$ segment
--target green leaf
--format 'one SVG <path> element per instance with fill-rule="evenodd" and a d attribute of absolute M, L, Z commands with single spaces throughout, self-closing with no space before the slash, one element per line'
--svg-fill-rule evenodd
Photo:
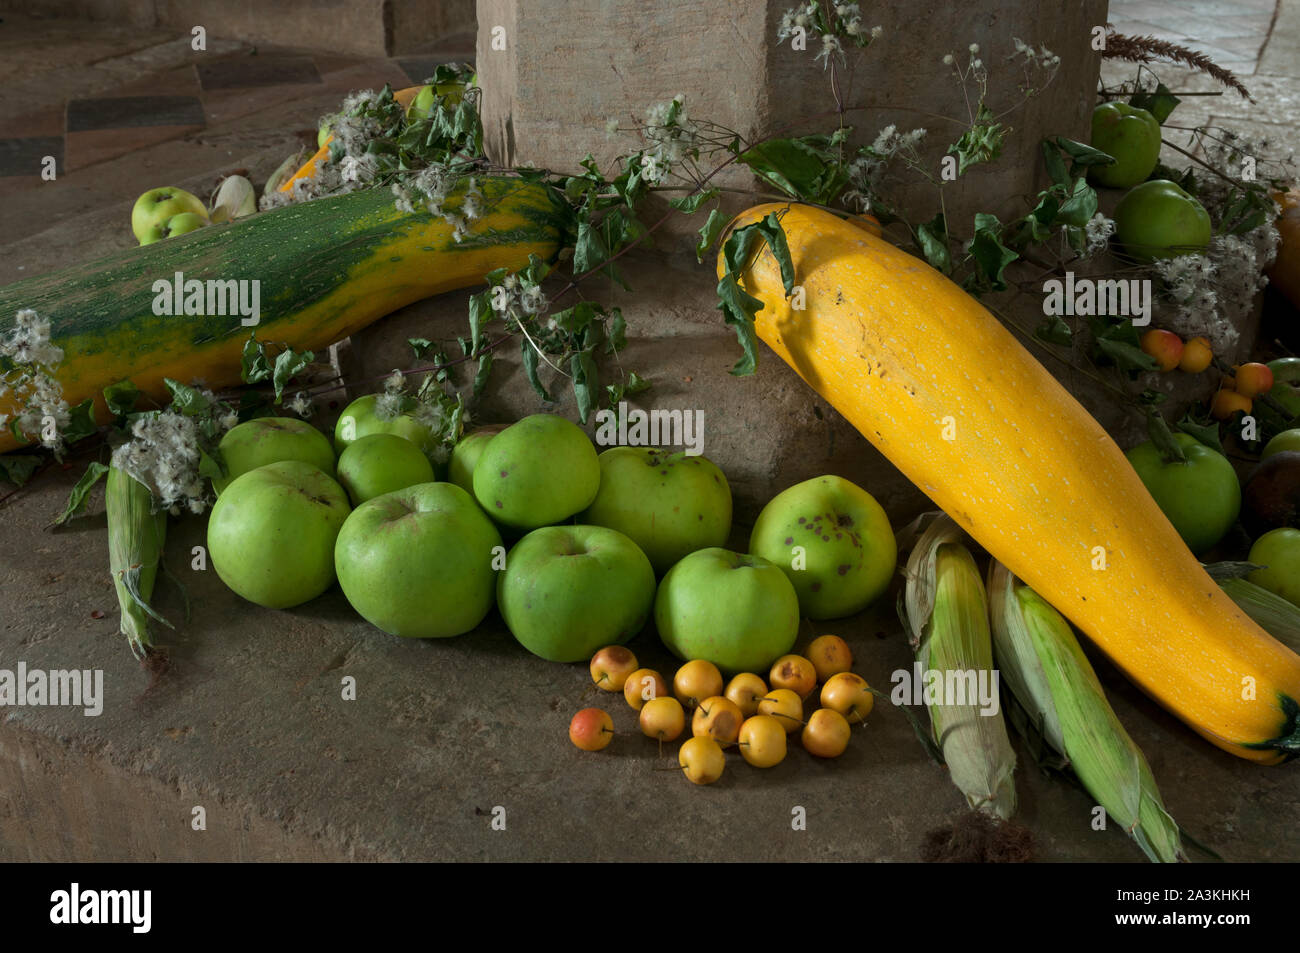
<path fill-rule="evenodd" d="M 90 463 L 86 470 L 73 488 L 63 511 L 54 521 L 54 525 L 64 525 L 72 518 L 84 512 L 88 496 L 93 486 L 110 470 L 109 466 L 96 461 Z"/>
<path fill-rule="evenodd" d="M 1186 455 L 1175 439 L 1163 416 L 1157 412 L 1151 406 L 1146 406 L 1148 432 L 1149 436 L 1165 463 L 1187 463 Z"/>
<path fill-rule="evenodd" d="M 1156 370 L 1158 365 L 1153 358 L 1134 345 L 1120 341 L 1104 338 L 1096 339 L 1096 344 L 1101 353 L 1110 359 L 1124 371 L 1145 371 Z"/>
<path fill-rule="evenodd" d="M 570 369 L 572 377 L 573 389 L 581 423 L 586 424 L 595 402 L 595 395 L 599 385 L 597 368 L 590 348 L 572 353 L 570 357 Z"/>
<path fill-rule="evenodd" d="M 551 318 L 559 328 L 567 332 L 575 334 L 580 333 L 590 326 L 597 316 L 597 307 L 591 302 L 584 301 L 576 303 L 574 306 L 552 314 Z"/>
<path fill-rule="evenodd" d="M 481 395 L 487 384 L 493 363 L 493 352 L 487 351 L 480 356 L 476 373 L 472 387 L 473 396 L 477 398 Z"/>
<path fill-rule="evenodd" d="M 1085 178 L 1080 177 L 1075 182 L 1068 198 L 1060 204 L 1056 217 L 1060 222 L 1078 227 L 1086 225 L 1098 211 L 1098 197 L 1096 192 L 1087 182 Z"/>
<path fill-rule="evenodd" d="M 607 354 L 614 354 L 620 351 L 625 347 L 627 342 L 626 333 L 626 321 L 619 307 L 610 308 L 609 319 L 609 324 L 606 337 L 605 350 Z"/>
<path fill-rule="evenodd" d="M 967 169 L 976 165 L 992 162 L 1000 156 L 1007 128 L 1002 124 L 995 121 L 993 113 L 982 102 L 977 111 L 975 122 L 961 137 L 958 141 L 950 146 L 947 152 L 958 156 L 958 175 L 964 174 Z"/>
<path fill-rule="evenodd" d="M 762 302 L 744 291 L 739 285 L 734 274 L 727 272 L 718 284 L 719 309 L 723 311 L 725 322 L 735 328 L 744 355 L 733 367 L 730 373 L 736 376 L 746 376 L 754 373 L 757 363 L 756 336 L 754 328 L 754 315 L 762 308 Z"/>
<path fill-rule="evenodd" d="M 69 421 L 62 431 L 62 435 L 66 444 L 71 444 L 86 437 L 98 432 L 98 425 L 94 419 L 94 403 L 93 398 L 88 398 L 69 410 Z"/>
<path fill-rule="evenodd" d="M 267 379 L 272 375 L 272 369 L 265 352 L 265 345 L 261 342 L 257 341 L 254 334 L 250 334 L 249 338 L 244 345 L 241 362 L 241 380 L 247 384 L 257 383 Z"/>
<path fill-rule="evenodd" d="M 490 320 L 493 313 L 490 303 L 491 290 L 470 296 L 469 302 L 469 323 L 471 335 L 469 350 L 465 353 L 469 355 L 478 354 L 482 338 L 482 331 L 485 321 Z M 489 284 L 494 285 L 499 282 L 492 282 L 492 276 L 488 275 Z"/>
<path fill-rule="evenodd" d="M 1217 422 L 1206 422 L 1197 420 L 1190 413 L 1177 423 L 1177 427 L 1181 432 L 1189 434 L 1204 445 L 1222 454 L 1224 450 L 1220 438 L 1219 426 Z"/>
<path fill-rule="evenodd" d="M 1066 322 L 1059 316 L 1048 316 L 1042 325 L 1035 329 L 1035 336 L 1049 343 L 1067 347 L 1072 344 L 1072 331 Z"/>
<path fill-rule="evenodd" d="M 1004 246 L 1000 241 L 1001 227 L 996 216 L 986 213 L 977 213 L 975 217 L 975 236 L 970 247 L 970 254 L 975 260 L 983 277 L 993 290 L 1002 291 L 1007 287 L 1003 278 L 1004 269 L 1019 257 L 1016 252 Z"/>
<path fill-rule="evenodd" d="M 116 416 L 124 416 L 133 411 L 138 398 L 141 393 L 131 380 L 125 379 L 103 389 L 103 395 L 110 411 Z"/>
<path fill-rule="evenodd" d="M 1151 113 L 1158 123 L 1163 124 L 1180 101 L 1163 83 L 1158 83 L 1155 92 L 1137 91 L 1130 97 L 1129 105 L 1146 110 Z"/>
<path fill-rule="evenodd" d="M 211 479 L 220 479 L 226 475 L 227 470 L 219 454 L 215 457 L 201 449 L 198 470 L 200 476 Z"/>
<path fill-rule="evenodd" d="M 945 219 L 942 212 L 929 222 L 917 226 L 916 231 L 917 244 L 929 264 L 944 274 L 950 274 L 952 267 L 951 255 L 948 245 Z"/>
<path fill-rule="evenodd" d="M 720 190 L 716 188 L 710 188 L 704 191 L 682 197 L 671 199 L 669 203 L 671 207 L 688 214 L 694 214 L 701 205 L 715 198 L 720 194 Z"/>
<path fill-rule="evenodd" d="M 758 143 L 739 155 L 739 161 L 748 166 L 760 177 L 786 195 L 806 201 L 827 204 L 841 192 L 848 180 L 848 173 L 840 148 L 843 136 L 812 135 L 799 138 L 773 139 Z"/>
<path fill-rule="evenodd" d="M 523 365 L 527 379 L 537 394 L 546 402 L 550 402 L 552 398 L 541 383 L 538 373 L 539 357 L 537 350 L 526 337 L 520 340 Z"/>
<path fill-rule="evenodd" d="M 291 348 L 287 348 L 276 357 L 273 379 L 276 404 L 281 403 L 283 391 L 290 379 L 300 372 L 315 359 L 312 351 L 297 352 Z"/>
<path fill-rule="evenodd" d="M 197 389 L 168 378 L 163 381 L 172 397 L 172 409 L 187 416 L 196 416 L 206 413 L 211 405 L 211 401 Z"/>
<path fill-rule="evenodd" d="M 697 245 L 697 262 L 702 263 L 704 255 L 717 240 L 728 223 L 727 217 L 719 209 L 715 208 L 710 211 L 709 216 L 704 225 L 699 229 L 700 240 Z"/>
<path fill-rule="evenodd" d="M 1070 177 L 1066 169 L 1061 150 L 1052 140 L 1044 138 L 1040 143 L 1040 148 L 1042 152 L 1049 177 L 1055 185 L 1068 186 Z"/>
<path fill-rule="evenodd" d="M 412 347 L 415 360 L 423 360 L 430 350 L 434 347 L 434 343 L 427 339 L 421 338 L 408 338 L 407 343 Z"/>
<path fill-rule="evenodd" d="M 1089 145 L 1059 136 L 1046 140 L 1053 143 L 1072 160 L 1071 176 L 1078 174 L 1076 166 L 1109 165 L 1116 161 L 1114 157 Z"/>
<path fill-rule="evenodd" d="M 0 477 L 17 487 L 23 486 L 42 461 L 42 456 L 31 454 L 18 454 L 11 453 L 0 455 Z"/>
<path fill-rule="evenodd" d="M 762 307 L 761 300 L 747 293 L 740 285 L 737 277 L 747 266 L 760 241 L 764 241 L 778 262 L 786 295 L 790 294 L 793 288 L 794 270 L 784 232 L 776 213 L 771 213 L 763 220 L 734 231 L 723 245 L 725 272 L 717 287 L 719 309 L 723 311 L 725 323 L 734 326 L 744 354 L 730 372 L 738 377 L 753 374 L 757 363 L 756 335 L 754 329 L 754 317 Z"/>

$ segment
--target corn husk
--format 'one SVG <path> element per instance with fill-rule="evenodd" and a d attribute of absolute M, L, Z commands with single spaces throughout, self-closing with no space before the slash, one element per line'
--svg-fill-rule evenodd
<path fill-rule="evenodd" d="M 223 180 L 214 197 L 209 219 L 214 223 L 230 221 L 250 215 L 257 211 L 257 200 L 254 187 L 248 179 L 239 175 L 230 175 Z"/>
<path fill-rule="evenodd" d="M 1239 607 L 1267 632 L 1293 651 L 1300 653 L 1300 607 L 1286 599 L 1244 578 L 1219 579 L 1219 585 Z"/>
<path fill-rule="evenodd" d="M 136 658 L 142 658 L 154 644 L 150 630 L 150 618 L 171 626 L 149 604 L 152 595 L 166 535 L 166 511 L 153 512 L 153 498 L 150 489 L 125 471 L 111 465 L 106 477 L 105 501 L 110 555 L 110 567 L 121 611 L 120 632 L 126 636 Z"/>
<path fill-rule="evenodd" d="M 1106 700 L 1103 690 L 1068 622 L 1038 594 L 1018 580 L 996 560 L 990 566 L 989 585 L 995 655 L 1006 684 L 1048 743 L 1063 755 L 1087 791 L 1136 842 L 1152 861 L 1173 862 L 1184 859 L 1178 825 L 1165 809 L 1147 761 Z"/>
<path fill-rule="evenodd" d="M 926 699 L 934 740 L 941 750 L 952 779 L 972 808 L 1009 820 L 1017 808 L 1014 775 L 1016 761 L 1001 712 L 996 705 L 996 687 L 987 601 L 983 584 L 970 552 L 961 544 L 962 530 L 946 515 L 934 521 L 917 542 L 908 561 L 905 600 L 907 621 L 920 672 L 941 674 L 948 683 L 948 673 L 970 673 L 994 686 L 994 711 L 986 711 L 978 699 L 959 699 L 946 693 L 938 700 Z"/>

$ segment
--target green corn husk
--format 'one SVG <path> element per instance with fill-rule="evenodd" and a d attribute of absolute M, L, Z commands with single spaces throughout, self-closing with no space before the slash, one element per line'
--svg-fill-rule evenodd
<path fill-rule="evenodd" d="M 962 543 L 962 530 L 946 516 L 935 521 L 916 543 L 907 565 L 906 615 L 920 671 L 944 674 L 951 672 L 972 672 L 988 680 L 994 678 L 992 646 L 984 586 L 974 560 Z M 978 699 L 967 699 L 961 704 L 952 703 L 955 699 L 947 696 L 939 702 L 927 700 L 934 740 L 941 750 L 954 784 L 963 792 L 972 808 L 1009 820 L 1017 808 L 1014 775 L 1016 760 L 1000 710 L 984 713 Z"/>
<path fill-rule="evenodd" d="M 1045 740 L 1065 757 L 1086 790 L 1134 840 L 1152 862 L 1184 861 L 1179 827 L 1165 809 L 1147 761 L 1109 705 L 1100 684 L 1068 622 L 1038 594 L 1017 579 L 996 560 L 990 565 L 989 584 L 995 654 L 1006 684 L 1034 723 L 1040 727 Z"/>
<path fill-rule="evenodd" d="M 1219 579 L 1219 585 L 1248 616 L 1273 637 L 1293 651 L 1300 653 L 1300 607 L 1286 599 L 1244 578 Z"/>
<path fill-rule="evenodd" d="M 153 644 L 149 623 L 150 617 L 171 628 L 169 623 L 149 606 L 163 549 L 167 527 L 165 511 L 153 512 L 153 498 L 150 489 L 125 471 L 113 466 L 107 472 L 105 498 L 111 571 L 121 611 L 120 632 L 126 636 L 136 658 L 144 657 Z"/>

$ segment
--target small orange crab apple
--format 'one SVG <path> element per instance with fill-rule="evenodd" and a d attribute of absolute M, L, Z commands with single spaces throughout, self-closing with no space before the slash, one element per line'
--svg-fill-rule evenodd
<path fill-rule="evenodd" d="M 1213 354 L 1212 347 L 1208 339 L 1202 336 L 1189 339 L 1184 346 L 1183 353 L 1178 365 L 1179 369 L 1188 373 L 1199 373 L 1204 371 L 1212 364 Z"/>
<path fill-rule="evenodd" d="M 837 674 L 827 681 L 823 687 L 820 696 L 821 705 L 825 708 L 838 712 L 851 724 L 861 722 L 872 710 L 874 703 L 874 696 L 866 681 L 850 671 Z"/>
<path fill-rule="evenodd" d="M 671 696 L 661 696 L 647 701 L 641 711 L 639 718 L 640 730 L 648 737 L 655 738 L 662 742 L 675 740 L 685 728 L 685 714 L 681 704 Z"/>
<path fill-rule="evenodd" d="M 846 750 L 851 736 L 851 728 L 844 716 L 834 710 L 823 708 L 814 712 L 803 729 L 801 739 L 804 748 L 817 757 L 826 758 L 836 758 Z"/>
<path fill-rule="evenodd" d="M 692 719 L 692 731 L 694 736 L 709 736 L 725 746 L 736 742 L 740 726 L 746 718 L 739 706 L 723 696 L 713 696 L 702 701 L 696 709 Z"/>
<path fill-rule="evenodd" d="M 611 645 L 600 649 L 593 656 L 590 663 L 590 673 L 595 685 L 602 690 L 611 692 L 622 691 L 630 675 L 637 670 L 639 662 L 633 652 L 622 645 Z"/>
<path fill-rule="evenodd" d="M 1140 341 L 1141 349 L 1147 354 L 1156 360 L 1159 370 L 1170 371 L 1178 367 L 1184 351 L 1184 343 L 1178 335 L 1166 330 L 1153 328 L 1143 334 Z"/>
<path fill-rule="evenodd" d="M 601 709 L 592 707 L 580 710 L 572 719 L 569 729 L 569 737 L 574 745 L 583 751 L 599 751 L 608 746 L 614 735 L 613 724 L 610 715 Z"/>
<path fill-rule="evenodd" d="M 1267 365 L 1255 362 L 1243 364 L 1235 368 L 1236 392 L 1249 399 L 1255 398 L 1270 391 L 1274 385 L 1274 376 L 1272 371 Z"/>
<path fill-rule="evenodd" d="M 634 710 L 640 711 L 649 700 L 669 694 L 668 686 L 662 675 L 653 669 L 640 668 L 628 676 L 623 688 L 624 698 Z"/>
<path fill-rule="evenodd" d="M 707 660 L 696 659 L 687 662 L 678 669 L 674 677 L 674 693 L 679 702 L 688 709 L 694 709 L 703 699 L 721 695 L 724 687 L 723 678 L 717 666 Z"/>
<path fill-rule="evenodd" d="M 796 655 L 786 655 L 777 659 L 772 666 L 769 675 L 769 684 L 775 689 L 789 689 L 798 694 L 801 700 L 807 697 L 817 685 L 817 673 L 813 663 L 807 658 Z"/>
<path fill-rule="evenodd" d="M 818 681 L 824 683 L 836 674 L 850 671 L 853 660 L 852 652 L 845 640 L 835 635 L 827 634 L 814 639 L 807 649 L 806 656 L 812 663 L 816 671 Z"/>
<path fill-rule="evenodd" d="M 736 704 L 747 719 L 757 713 L 760 701 L 768 692 L 768 687 L 762 678 L 754 673 L 742 672 L 733 677 L 727 685 L 724 694 L 726 698 Z"/>

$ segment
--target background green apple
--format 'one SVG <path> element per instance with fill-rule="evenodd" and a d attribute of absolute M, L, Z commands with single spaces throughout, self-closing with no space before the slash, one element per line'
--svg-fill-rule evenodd
<path fill-rule="evenodd" d="M 1262 451 L 1261 460 L 1269 458 L 1275 454 L 1288 451 L 1293 452 L 1300 452 L 1300 427 L 1280 432 L 1271 439 Z"/>
<path fill-rule="evenodd" d="M 721 470 L 705 457 L 674 453 L 657 448 L 619 446 L 610 448 L 599 454 L 601 475 L 598 492 L 590 507 L 579 516 L 580 522 L 609 527 L 628 536 L 644 551 L 657 573 L 664 574 L 676 561 L 699 549 L 724 546 L 731 530 L 732 500 L 729 484 Z"/>
<path fill-rule="evenodd" d="M 1247 578 L 1252 582 L 1300 606 L 1300 529 L 1286 527 L 1272 530 L 1259 537 L 1252 546 L 1248 558 L 1249 562 L 1268 567 L 1251 573 Z"/>
<path fill-rule="evenodd" d="M 185 212 L 171 217 L 165 221 L 151 226 L 140 241 L 141 245 L 151 244 L 174 236 L 191 232 L 210 224 L 207 218 L 191 212 Z"/>
<path fill-rule="evenodd" d="M 1153 171 L 1158 161 L 1161 148 L 1161 128 L 1155 117 L 1146 110 L 1119 102 L 1099 104 L 1093 111 L 1091 122 L 1091 145 L 1115 158 L 1117 162 L 1107 165 L 1096 165 L 1088 167 L 1088 178 L 1102 186 L 1116 188 L 1128 188 L 1145 180 Z"/>
<path fill-rule="evenodd" d="M 217 448 L 227 471 L 227 477 L 212 479 L 213 490 L 220 495 L 235 478 L 245 473 L 271 463 L 289 460 L 299 460 L 315 466 L 331 477 L 335 474 L 334 452 L 327 437 L 309 423 L 295 418 L 263 417 L 240 423 L 223 436 Z"/>
<path fill-rule="evenodd" d="M 1125 194 L 1115 208 L 1116 237 L 1132 257 L 1145 261 L 1204 252 L 1212 235 L 1211 219 L 1201 203 L 1176 184 L 1168 180 L 1156 179 L 1139 184 Z"/>
<path fill-rule="evenodd" d="M 416 444 L 432 459 L 439 444 L 432 430 L 427 426 L 408 414 L 401 414 L 382 420 L 375 411 L 379 394 L 369 394 L 354 400 L 344 408 L 336 424 L 334 438 L 335 452 L 341 455 L 350 443 L 362 437 L 376 433 L 389 433 L 402 437 Z"/>
<path fill-rule="evenodd" d="M 1126 456 L 1161 510 L 1174 526 L 1193 553 L 1199 555 L 1211 548 L 1226 534 L 1238 517 L 1241 505 L 1241 488 L 1233 467 L 1225 457 L 1186 434 L 1178 433 L 1173 436 L 1187 458 L 1187 463 L 1166 463 L 1153 442 L 1148 441 L 1127 451 Z"/>
<path fill-rule="evenodd" d="M 138 241 L 144 245 L 148 233 L 156 226 L 162 226 L 170 219 L 183 213 L 191 213 L 207 221 L 207 209 L 202 200 L 187 191 L 174 187 L 165 187 L 148 191 L 138 198 L 132 210 L 132 231 Z"/>
<path fill-rule="evenodd" d="M 837 476 L 827 475 L 800 482 L 777 495 L 762 510 L 751 533 L 750 552 L 777 565 L 786 573 L 798 594 L 801 613 L 815 620 L 845 617 L 860 612 L 887 590 L 897 566 L 897 546 L 887 514 L 872 496 L 856 484 Z M 802 547 L 801 569 L 796 569 L 795 547 Z"/>
<path fill-rule="evenodd" d="M 1267 366 L 1273 372 L 1275 384 L 1269 392 L 1269 396 L 1283 406 L 1286 412 L 1293 418 L 1300 417 L 1300 358 L 1292 357 L 1285 357 L 1268 362 Z"/>
<path fill-rule="evenodd" d="M 488 442 L 497 434 L 506 428 L 506 424 L 494 424 L 477 428 L 464 435 L 452 451 L 448 469 L 448 481 L 454 483 L 473 495 L 473 474 L 478 461 Z"/>
<path fill-rule="evenodd" d="M 543 527 L 527 534 L 509 551 L 505 570 L 497 578 L 497 601 L 505 622 L 517 640 L 532 653 L 550 661 L 567 662 L 586 661 L 603 646 L 623 643 L 639 632 L 647 620 L 655 597 L 655 575 L 649 560 L 635 543 L 622 533 L 596 525 Z"/>
<path fill-rule="evenodd" d="M 323 593 L 334 581 L 334 543 L 350 511 L 346 495 L 340 484 L 312 464 L 291 460 L 272 463 L 245 473 L 230 483 L 211 510 L 207 530 L 208 553 L 220 578 L 237 594 L 252 602 L 271 608 L 286 608 L 299 605 Z"/>
<path fill-rule="evenodd" d="M 707 548 L 688 555 L 673 566 L 660 583 L 655 603 L 655 620 L 662 643 L 682 660 L 705 659 L 727 672 L 767 672 L 773 661 L 792 650 L 800 624 L 798 596 L 782 569 L 760 557 L 732 552 L 721 548 Z"/>
<path fill-rule="evenodd" d="M 482 452 L 473 474 L 474 494 L 483 509 L 497 522 L 515 531 L 525 531 L 560 522 L 584 510 L 596 496 L 601 476 L 600 466 L 593 444 L 581 429 L 565 418 L 550 414 L 536 414 L 522 419 L 493 437 Z"/>
<path fill-rule="evenodd" d="M 347 491 L 354 507 L 383 494 L 418 484 L 431 482 L 435 479 L 433 466 L 420 448 L 409 440 L 394 434 L 377 433 L 362 437 L 351 443 L 340 456 L 338 462 L 338 479 Z"/>
<path fill-rule="evenodd" d="M 450 483 L 423 483 L 376 497 L 355 509 L 338 535 L 333 556 L 341 588 L 353 608 L 372 625 L 392 635 L 421 638 L 452 637 L 472 630 L 491 609 L 495 595 L 494 548 L 503 545 L 498 531 L 468 493 Z"/>

